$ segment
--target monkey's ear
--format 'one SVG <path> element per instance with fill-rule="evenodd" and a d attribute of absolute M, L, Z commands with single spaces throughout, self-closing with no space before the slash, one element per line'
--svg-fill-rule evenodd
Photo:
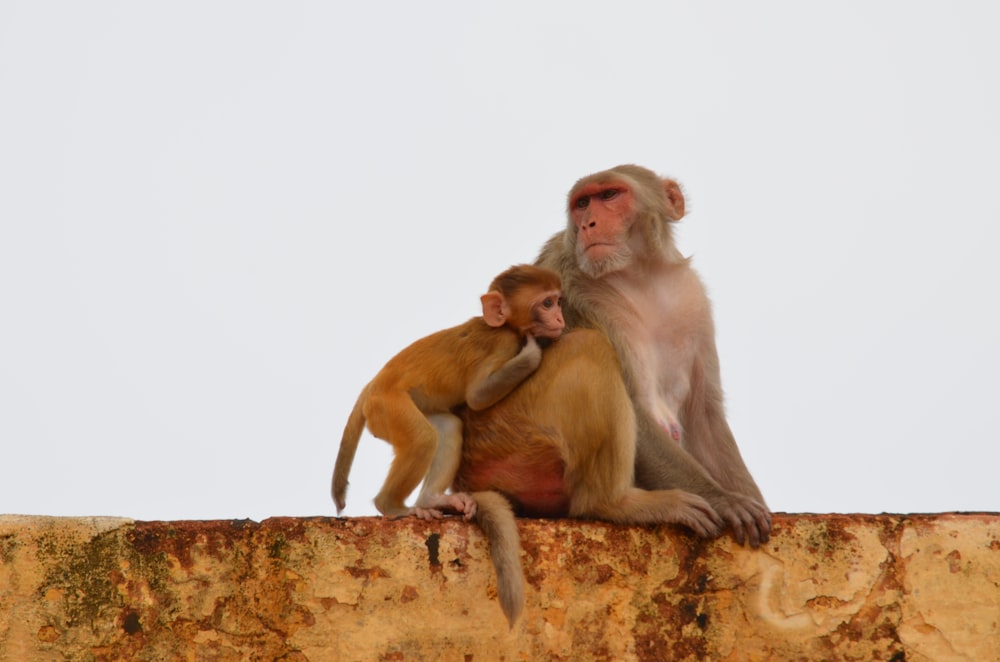
<path fill-rule="evenodd" d="M 481 296 L 481 300 L 483 312 L 483 316 L 488 325 L 495 327 L 500 327 L 504 325 L 510 312 L 509 307 L 503 295 L 497 291 L 491 291 Z"/>
<path fill-rule="evenodd" d="M 666 178 L 663 181 L 665 192 L 669 203 L 668 210 L 671 220 L 676 221 L 680 220 L 685 214 L 685 202 L 683 194 L 678 183 L 672 179 Z"/>

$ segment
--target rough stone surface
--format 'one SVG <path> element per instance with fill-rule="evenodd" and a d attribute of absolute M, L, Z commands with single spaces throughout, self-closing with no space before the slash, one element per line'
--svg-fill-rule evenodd
<path fill-rule="evenodd" d="M 772 541 L 760 550 L 741 549 L 728 538 L 702 542 L 676 527 L 632 527 L 590 522 L 530 520 L 519 521 L 528 587 L 525 614 L 510 630 L 495 599 L 496 583 L 484 538 L 476 527 L 454 519 L 432 524 L 416 520 L 279 518 L 262 521 L 139 522 L 105 518 L 0 517 L 0 660 L 588 660 L 1000 660 L 1000 516 L 993 514 L 933 515 L 777 515 Z"/>

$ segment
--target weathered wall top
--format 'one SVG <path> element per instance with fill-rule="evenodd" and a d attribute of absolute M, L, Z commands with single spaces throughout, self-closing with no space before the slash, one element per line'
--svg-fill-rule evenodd
<path fill-rule="evenodd" d="M 519 520 L 528 587 L 525 613 L 511 630 L 495 600 L 496 584 L 485 541 L 476 527 L 455 519 L 431 524 L 417 520 L 280 518 L 263 521 L 147 522 L 102 518 L 0 517 L 0 660 L 467 660 L 520 659 L 757 660 L 785 659 L 890 660 L 1000 660 L 1000 516 L 993 514 L 934 515 L 776 515 L 772 541 L 759 550 L 738 547 L 728 538 L 701 542 L 676 527 L 638 527 L 574 521 Z"/>

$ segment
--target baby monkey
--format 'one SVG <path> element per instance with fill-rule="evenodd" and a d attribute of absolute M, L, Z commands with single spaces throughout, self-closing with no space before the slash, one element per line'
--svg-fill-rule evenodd
<path fill-rule="evenodd" d="M 468 493 L 446 494 L 461 460 L 462 423 L 452 410 L 464 404 L 477 411 L 497 403 L 536 370 L 541 360 L 541 349 L 535 338 L 557 339 L 565 328 L 561 307 L 561 282 L 556 272 L 530 265 L 515 265 L 497 276 L 481 299 L 483 315 L 414 342 L 390 360 L 360 394 L 344 430 L 334 470 L 331 492 L 339 514 L 344 509 L 348 476 L 365 423 L 371 433 L 393 445 L 395 455 L 387 477 L 373 503 L 384 516 L 414 515 L 427 520 L 443 517 L 443 510 L 460 514 L 468 521 L 476 514 L 476 503 Z M 403 503 L 423 478 L 424 484 L 413 509 Z"/>

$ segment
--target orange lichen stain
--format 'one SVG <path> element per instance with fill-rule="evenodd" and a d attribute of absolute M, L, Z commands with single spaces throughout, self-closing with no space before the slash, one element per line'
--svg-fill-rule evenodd
<path fill-rule="evenodd" d="M 50 643 L 55 642 L 61 635 L 59 631 L 53 626 L 47 625 L 40 628 L 37 635 L 38 640 L 43 642 Z"/>
<path fill-rule="evenodd" d="M 545 609 L 543 613 L 543 617 L 546 623 L 547 623 L 557 630 L 562 630 L 566 625 L 566 610 L 564 607 Z"/>

